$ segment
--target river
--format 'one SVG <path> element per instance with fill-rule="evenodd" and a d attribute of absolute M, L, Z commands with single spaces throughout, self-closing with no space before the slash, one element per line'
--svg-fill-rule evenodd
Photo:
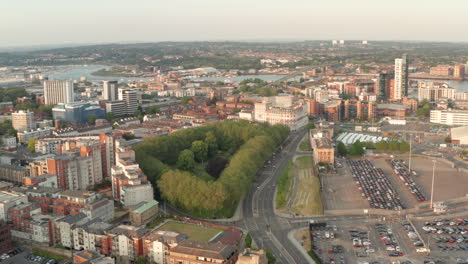
<path fill-rule="evenodd" d="M 78 80 L 82 77 L 86 77 L 89 81 L 116 80 L 122 82 L 145 81 L 151 81 L 155 78 L 132 77 L 118 76 L 93 76 L 92 73 L 99 70 L 111 68 L 109 66 L 103 65 L 83 65 L 81 66 L 66 66 L 63 71 L 58 72 L 50 74 L 48 78 L 52 79 L 65 80 L 69 79 Z M 197 81 L 202 81 L 202 80 L 215 82 L 220 81 L 230 80 L 234 82 L 239 82 L 246 79 L 252 78 L 256 78 L 261 79 L 268 82 L 277 80 L 285 76 L 283 75 L 241 75 L 243 76 L 225 77 L 211 77 L 189 78 L 190 80 Z M 463 81 L 447 80 L 437 80 L 440 82 L 448 82 L 450 86 L 456 88 L 456 91 L 468 92 L 468 80 Z"/>
<path fill-rule="evenodd" d="M 64 80 L 70 80 L 68 79 L 78 80 L 82 77 L 86 77 L 89 81 L 117 80 L 121 82 L 144 81 L 151 81 L 155 78 L 132 77 L 118 76 L 96 76 L 92 75 L 92 73 L 102 69 L 107 69 L 111 67 L 104 65 L 84 65 L 82 66 L 68 66 L 62 71 L 50 74 L 49 75 L 49 79 Z M 189 78 L 190 80 L 197 81 L 202 81 L 202 80 L 215 82 L 220 81 L 230 80 L 234 82 L 239 82 L 246 79 L 253 78 L 258 78 L 268 82 L 277 80 L 285 76 L 283 75 L 242 75 L 244 76 L 224 77 L 211 77 Z"/>

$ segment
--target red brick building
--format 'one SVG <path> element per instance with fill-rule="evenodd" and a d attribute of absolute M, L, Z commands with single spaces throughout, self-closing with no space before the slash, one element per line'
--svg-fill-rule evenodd
<path fill-rule="evenodd" d="M 10 226 L 5 223 L 6 222 L 0 221 L 0 255 L 9 251 L 13 248 L 12 239 L 11 233 Z"/>

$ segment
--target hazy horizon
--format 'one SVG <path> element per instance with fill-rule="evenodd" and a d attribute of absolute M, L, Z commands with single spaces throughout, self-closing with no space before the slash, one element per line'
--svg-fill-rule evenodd
<path fill-rule="evenodd" d="M 174 41 L 293 41 L 339 39 L 352 40 L 391 41 L 468 42 L 468 37 L 462 30 L 468 27 L 468 21 L 464 13 L 468 6 L 466 1 L 451 1 L 450 5 L 437 1 L 413 1 L 395 0 L 385 5 L 378 1 L 364 0 L 351 1 L 337 0 L 331 3 L 302 0 L 282 1 L 261 0 L 253 1 L 242 0 L 234 1 L 205 0 L 195 1 L 184 0 L 160 1 L 141 0 L 131 2 L 120 0 L 104 0 L 96 1 L 86 0 L 74 2 L 51 0 L 38 1 L 26 0 L 10 2 L 4 7 L 0 21 L 0 48 L 27 47 L 46 45 L 78 45 L 120 43 L 132 43 Z"/>

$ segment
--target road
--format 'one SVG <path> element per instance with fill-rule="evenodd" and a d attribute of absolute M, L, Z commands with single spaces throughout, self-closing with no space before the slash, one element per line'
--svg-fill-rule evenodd
<path fill-rule="evenodd" d="M 276 215 L 274 208 L 275 184 L 281 173 L 295 154 L 297 148 L 307 131 L 304 129 L 297 132 L 292 132 L 289 138 L 280 153 L 276 155 L 270 166 L 257 176 L 256 183 L 244 200 L 243 209 L 243 225 L 251 234 L 258 247 L 269 249 L 275 256 L 278 263 L 308 263 L 308 261 L 299 250 L 293 244 L 288 238 L 289 231 L 295 227 L 304 226 L 304 222 L 295 224 L 291 224 L 289 219 L 283 218 Z"/>

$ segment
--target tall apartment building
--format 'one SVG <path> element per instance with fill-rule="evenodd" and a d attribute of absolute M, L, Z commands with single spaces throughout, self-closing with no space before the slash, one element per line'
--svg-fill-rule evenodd
<path fill-rule="evenodd" d="M 118 96 L 118 82 L 116 81 L 103 81 L 103 87 L 102 98 L 105 100 L 113 101 L 117 100 Z"/>
<path fill-rule="evenodd" d="M 89 187 L 102 182 L 103 180 L 103 175 L 101 149 L 101 145 L 95 145 L 91 146 L 84 146 L 79 149 L 79 153 L 76 151 L 73 153 L 57 155 L 53 158 L 47 159 L 47 172 L 50 174 L 56 174 L 57 176 L 58 187 L 64 190 L 84 190 Z"/>
<path fill-rule="evenodd" d="M 138 108 L 138 103 L 137 92 L 133 90 L 129 89 L 119 88 L 118 91 L 118 100 L 121 100 L 125 102 L 126 106 L 126 111 L 127 115 L 133 115 L 134 113 Z"/>
<path fill-rule="evenodd" d="M 455 65 L 454 67 L 454 71 L 453 76 L 457 78 L 464 78 L 465 74 L 465 65 Z"/>
<path fill-rule="evenodd" d="M 128 206 L 136 205 L 142 202 L 149 202 L 154 200 L 153 188 L 147 177 L 143 172 L 135 161 L 135 153 L 131 148 L 124 145 L 126 141 L 122 140 L 120 141 L 116 141 L 116 165 L 112 167 L 112 188 L 114 199 L 120 201 L 123 205 Z"/>
<path fill-rule="evenodd" d="M 99 135 L 83 136 L 52 137 L 39 139 L 36 141 L 35 146 L 36 152 L 44 154 L 64 154 L 76 151 L 88 151 L 99 147 L 101 151 L 102 171 L 103 178 L 110 178 L 112 165 L 115 165 L 115 138 L 110 134 L 100 133 Z M 39 160 L 30 163 L 29 166 L 31 176 L 36 177 L 48 173 L 47 168 L 46 161 Z"/>
<path fill-rule="evenodd" d="M 343 112 L 342 117 L 345 119 L 365 118 L 369 119 L 373 119 L 375 116 L 375 110 L 376 106 L 373 102 L 356 100 L 358 101 L 350 100 L 345 100 L 343 103 L 344 107 L 342 107 Z"/>
<path fill-rule="evenodd" d="M 381 73 L 383 74 L 379 74 L 379 76 L 377 82 L 376 81 L 377 88 L 375 89 L 379 99 L 382 100 L 389 99 L 394 95 L 391 93 L 394 89 L 390 86 L 393 85 L 392 80 L 394 81 L 394 73 Z"/>
<path fill-rule="evenodd" d="M 12 124 L 13 128 L 20 132 L 25 131 L 29 131 L 35 128 L 34 117 L 34 112 L 28 111 L 24 111 L 20 110 L 20 111 L 12 113 Z"/>
<path fill-rule="evenodd" d="M 305 102 L 296 98 L 292 96 L 276 96 L 274 97 L 265 97 L 261 103 L 256 103 L 254 113 L 254 120 L 258 122 L 266 122 L 272 124 L 282 124 L 288 126 L 292 130 L 297 130 L 305 126 L 308 122 L 307 106 Z"/>
<path fill-rule="evenodd" d="M 427 100 L 431 102 L 435 102 L 439 100 L 440 99 L 452 99 L 452 101 L 455 97 L 455 88 L 453 88 L 449 87 L 447 83 L 435 82 L 429 82 L 422 81 L 418 82 L 418 101 Z"/>
<path fill-rule="evenodd" d="M 56 80 L 44 80 L 44 94 L 45 104 L 50 105 L 54 105 L 60 103 L 69 103 L 74 102 L 74 89 L 73 82 L 68 80 L 64 81 Z"/>
<path fill-rule="evenodd" d="M 395 79 L 393 94 L 393 99 L 397 100 L 401 100 L 402 98 L 403 97 L 408 95 L 408 59 L 407 54 L 404 54 L 402 58 L 399 58 L 395 59 L 395 65 L 394 69 Z"/>

